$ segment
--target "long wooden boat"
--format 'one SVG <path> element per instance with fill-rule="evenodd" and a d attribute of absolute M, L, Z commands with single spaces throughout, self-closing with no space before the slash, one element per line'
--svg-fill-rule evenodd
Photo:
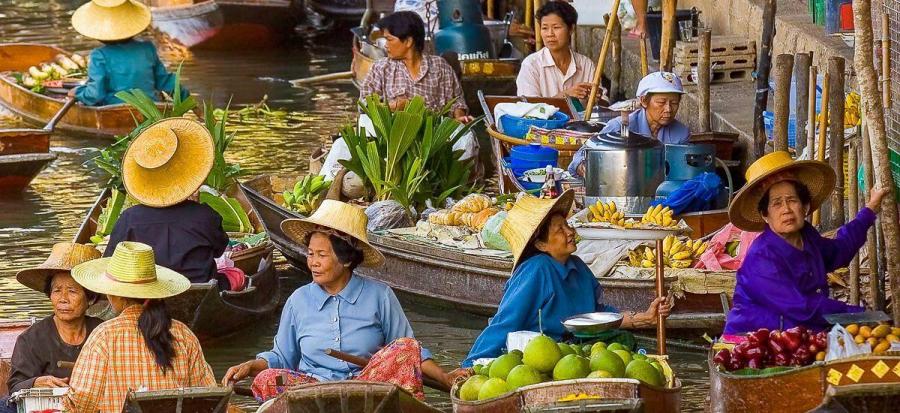
<path fill-rule="evenodd" d="M 223 14 L 224 22 L 217 35 L 196 47 L 204 49 L 231 49 L 272 47 L 283 43 L 291 34 L 293 30 L 304 14 L 303 1 L 291 0 L 215 0 Z"/>
<path fill-rule="evenodd" d="M 273 402 L 267 404 L 260 408 L 259 413 L 329 413 L 333 412 L 362 413 L 436 413 L 441 411 L 417 399 L 413 395 L 393 384 L 376 382 L 350 380 L 348 381 L 336 381 L 308 384 L 294 387 L 278 396 Z"/>
<path fill-rule="evenodd" d="M 31 153 L 29 154 L 0 155 L 0 195 L 5 196 L 19 194 L 45 166 L 57 158 L 56 153 Z"/>
<path fill-rule="evenodd" d="M 497 398 L 481 401 L 463 401 L 457 397 L 459 386 L 455 386 L 451 393 L 454 413 L 494 413 L 544 411 L 587 412 L 650 412 L 659 413 L 680 412 L 681 402 L 681 382 L 676 378 L 671 388 L 648 385 L 633 379 L 612 379 L 580 379 L 542 383 L 523 387 L 518 390 Z M 600 400 L 586 400 L 578 402 L 558 402 L 563 396 L 581 393 L 599 396 Z"/>
<path fill-rule="evenodd" d="M 9 73 L 27 71 L 29 67 L 54 60 L 56 55 L 61 54 L 71 55 L 71 53 L 53 46 L 29 43 L 0 44 L 0 103 L 16 115 L 33 124 L 44 125 L 64 106 L 65 95 L 47 95 L 35 93 L 19 85 Z M 135 128 L 136 120 L 142 119 L 139 113 L 125 104 L 121 104 L 93 107 L 76 104 L 56 127 L 67 134 L 79 136 L 96 136 L 112 138 L 125 135 Z M 160 102 L 160 109 L 165 106 Z"/>
<path fill-rule="evenodd" d="M 234 253 L 231 257 L 237 267 L 244 271 L 250 278 L 250 286 L 240 292 L 224 291 L 220 292 L 215 282 L 192 284 L 189 290 L 179 295 L 165 300 L 171 316 L 187 324 L 202 342 L 224 336 L 252 323 L 276 310 L 279 301 L 280 283 L 273 262 L 273 248 L 270 243 Z M 72 241 L 78 243 L 89 243 L 92 235 L 96 233 L 97 220 L 109 195 L 109 189 L 103 191 L 89 211 L 85 220 Z M 90 309 L 93 314 L 102 318 L 110 318 L 112 314 L 105 300 L 100 307 Z M 236 197 L 247 211 L 253 211 L 238 187 L 235 193 L 230 195 Z M 250 212 L 251 223 L 258 229 L 262 230 L 263 226 L 260 220 Z"/>
<path fill-rule="evenodd" d="M 370 232 L 368 236 L 371 243 L 385 255 L 385 264 L 378 268 L 357 268 L 359 274 L 385 283 L 408 299 L 486 316 L 495 315 L 512 267 L 512 258 L 487 257 L 422 242 L 395 234 Z M 265 226 L 274 244 L 293 265 L 305 271 L 306 267 L 305 248 L 293 241 L 280 230 L 280 223 L 286 218 L 303 218 L 282 206 L 281 193 L 295 183 L 301 176 L 289 175 L 264 175 L 241 184 L 250 202 Z M 667 328 L 681 331 L 680 336 L 696 338 L 704 333 L 719 334 L 724 326 L 725 310 L 723 303 L 729 300 L 720 293 L 698 289 L 684 291 L 679 277 L 666 277 L 666 288 L 680 291 L 673 312 L 667 320 Z M 655 296 L 655 279 L 597 277 L 604 290 L 604 301 L 622 311 L 644 311 Z"/>
<path fill-rule="evenodd" d="M 0 397 L 8 395 L 7 381 L 11 372 L 11 367 L 10 362 L 17 338 L 34 323 L 35 320 L 22 320 L 0 319 Z"/>
<path fill-rule="evenodd" d="M 785 413 L 810 411 L 820 405 L 828 392 L 845 394 L 840 389 L 848 387 L 859 395 L 866 388 L 879 390 L 859 399 L 848 397 L 840 401 L 856 404 L 845 405 L 846 410 L 837 411 L 896 412 L 898 405 L 881 403 L 882 409 L 861 409 L 865 404 L 878 405 L 877 399 L 897 400 L 900 389 L 900 354 L 869 355 L 824 362 L 777 373 L 755 376 L 743 376 L 720 371 L 712 359 L 714 355 L 710 351 L 708 364 L 710 377 L 709 412 L 747 412 L 776 411 Z"/>
<path fill-rule="evenodd" d="M 152 20 L 152 26 L 160 32 L 164 33 L 180 44 L 188 48 L 200 45 L 218 34 L 224 24 L 224 15 L 218 3 L 214 0 L 145 0 L 151 6 Z"/>
<path fill-rule="evenodd" d="M 228 406 L 233 392 L 230 388 L 212 387 L 194 387 L 186 388 L 162 390 L 129 392 L 121 412 L 126 413 L 165 412 L 192 413 L 224 413 L 232 411 Z"/>

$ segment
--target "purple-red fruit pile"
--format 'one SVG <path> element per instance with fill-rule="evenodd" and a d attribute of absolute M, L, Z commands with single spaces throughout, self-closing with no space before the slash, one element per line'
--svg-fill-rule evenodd
<path fill-rule="evenodd" d="M 757 369 L 780 366 L 804 366 L 816 361 L 824 360 L 827 343 L 827 332 L 823 331 L 818 333 L 813 332 L 799 326 L 783 331 L 778 330 L 770 331 L 764 328 L 748 334 L 747 340 L 737 345 L 731 350 L 724 349 L 719 351 L 714 357 L 714 362 L 730 371 L 738 370 L 744 368 L 752 368 Z"/>

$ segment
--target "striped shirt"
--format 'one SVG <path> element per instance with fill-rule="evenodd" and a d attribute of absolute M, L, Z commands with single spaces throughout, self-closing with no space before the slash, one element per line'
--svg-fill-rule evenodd
<path fill-rule="evenodd" d="M 413 79 L 402 60 L 383 58 L 374 63 L 360 88 L 360 98 L 364 99 L 371 94 L 377 94 L 387 103 L 402 98 L 410 100 L 415 96 L 422 96 L 425 100 L 426 106 L 432 110 L 439 110 L 453 99 L 450 116 L 454 110 L 459 109 L 468 110 L 460 83 L 450 65 L 442 57 L 431 55 L 422 55 L 418 78 Z"/>
<path fill-rule="evenodd" d="M 172 320 L 171 330 L 176 355 L 172 361 L 172 369 L 164 372 L 156 364 L 153 356 L 147 347 L 137 325 L 142 309 L 138 304 L 127 308 L 117 317 L 103 323 L 94 330 L 87 340 L 75 365 L 70 381 L 70 390 L 63 401 L 64 411 L 82 413 L 120 413 L 129 390 L 159 390 L 201 386 L 208 387 L 216 385 L 212 370 L 205 360 L 198 340 L 185 324 Z"/>

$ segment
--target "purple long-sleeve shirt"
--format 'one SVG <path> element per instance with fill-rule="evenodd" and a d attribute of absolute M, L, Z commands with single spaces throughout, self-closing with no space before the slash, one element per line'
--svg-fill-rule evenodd
<path fill-rule="evenodd" d="M 819 330 L 829 327 L 823 316 L 827 314 L 864 311 L 862 307 L 850 305 L 830 298 L 826 273 L 847 266 L 866 241 L 867 230 L 873 225 L 876 215 L 870 208 L 863 208 L 854 219 L 839 229 L 834 239 L 823 238 L 808 222 L 801 231 L 803 239 L 803 250 L 798 249 L 767 227 L 751 246 L 742 266 L 738 271 L 732 309 L 727 316 L 725 334 L 737 334 L 754 331 L 761 328 L 775 329 L 788 328 L 799 325 Z"/>

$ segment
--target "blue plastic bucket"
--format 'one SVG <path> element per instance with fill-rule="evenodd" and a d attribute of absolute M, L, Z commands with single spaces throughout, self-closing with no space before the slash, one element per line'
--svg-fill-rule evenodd
<path fill-rule="evenodd" d="M 516 176 L 520 176 L 527 170 L 539 168 L 544 168 L 548 165 L 557 168 L 559 152 L 555 149 L 550 147 L 537 144 L 529 144 L 527 145 L 521 145 L 513 146 L 510 152 L 509 161 L 510 168 Z"/>

